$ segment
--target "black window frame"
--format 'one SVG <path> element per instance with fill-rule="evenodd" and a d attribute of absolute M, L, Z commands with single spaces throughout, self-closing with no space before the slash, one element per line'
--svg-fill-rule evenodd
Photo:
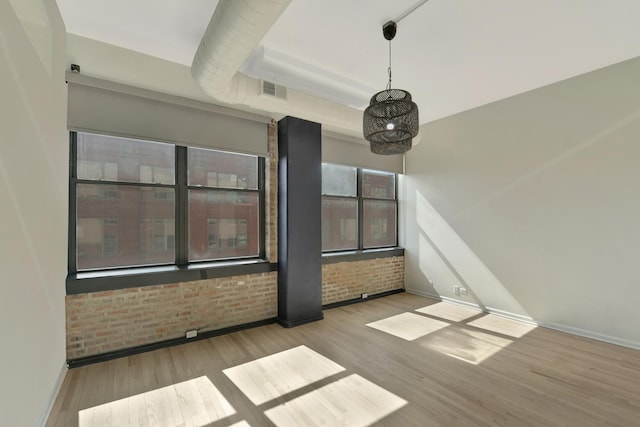
<path fill-rule="evenodd" d="M 329 256 L 367 252 L 375 252 L 399 249 L 399 243 L 398 236 L 399 232 L 398 207 L 398 173 L 392 173 L 394 177 L 394 195 L 393 199 L 388 198 L 366 197 L 363 194 L 363 175 L 364 171 L 369 171 L 381 173 L 390 173 L 390 172 L 352 166 L 347 167 L 356 167 L 356 196 L 350 196 L 330 194 L 325 194 L 323 188 L 322 195 L 322 199 L 329 198 L 334 199 L 357 200 L 357 210 L 356 214 L 357 228 L 357 237 L 356 235 L 357 248 L 349 249 L 337 249 L 321 250 L 323 255 Z M 364 247 L 364 200 L 374 200 L 393 201 L 395 205 L 395 217 L 394 244 L 390 245 Z M 328 162 L 323 162 L 323 164 L 342 166 L 347 166 Z"/>
<path fill-rule="evenodd" d="M 188 257 L 189 243 L 188 192 L 190 188 L 202 188 L 188 185 L 188 147 L 174 144 L 175 150 L 175 177 L 174 184 L 143 183 L 132 183 L 117 181 L 78 179 L 77 171 L 77 153 L 78 133 L 101 135 L 109 135 L 106 133 L 69 131 L 69 149 L 68 252 L 68 274 L 66 282 L 67 294 L 75 294 L 178 282 L 201 279 L 267 272 L 277 270 L 277 264 L 273 264 L 265 259 L 266 249 L 266 219 L 265 158 L 257 155 L 257 189 L 249 190 L 258 194 L 258 255 L 238 258 L 223 258 L 207 260 L 189 261 Z M 77 188 L 79 184 L 90 184 L 115 186 L 131 186 L 151 188 L 170 188 L 174 190 L 175 200 L 175 215 L 174 262 L 135 266 L 110 267 L 79 271 L 77 267 Z M 229 191 L 248 191 L 244 189 L 229 189 Z M 140 138 L 130 137 L 134 141 Z"/>
<path fill-rule="evenodd" d="M 221 258 L 189 261 L 188 238 L 185 247 L 187 252 L 183 254 L 184 265 L 192 265 L 192 264 L 243 260 L 264 259 L 266 255 L 266 222 L 265 159 L 259 156 L 252 156 L 257 158 L 257 189 L 249 188 L 235 187 L 204 185 L 189 184 L 188 179 L 188 153 L 189 147 L 180 147 L 184 149 L 187 169 L 184 174 L 185 181 L 185 188 L 181 188 L 185 193 L 185 198 L 184 213 L 186 222 L 184 232 L 188 234 L 188 193 L 193 190 L 198 191 L 206 191 L 207 197 L 212 194 L 230 193 L 243 194 L 257 194 L 258 198 L 258 255 L 246 257 Z M 233 154 L 239 154 L 219 150 L 209 149 L 215 151 Z M 196 147 L 201 150 L 202 148 Z"/>

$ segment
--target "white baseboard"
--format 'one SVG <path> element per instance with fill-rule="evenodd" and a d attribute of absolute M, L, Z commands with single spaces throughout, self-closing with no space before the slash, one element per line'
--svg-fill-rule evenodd
<path fill-rule="evenodd" d="M 65 361 L 62 367 L 54 384 L 51 394 L 43 411 L 38 421 L 37 426 L 44 427 L 47 421 L 55 403 L 57 397 L 67 373 L 68 369 Z"/>
<path fill-rule="evenodd" d="M 423 291 L 414 289 L 406 288 L 405 286 L 405 292 L 434 299 L 437 300 L 442 300 L 442 297 L 436 294 Z"/>
<path fill-rule="evenodd" d="M 483 312 L 487 312 L 487 310 L 482 308 L 478 304 L 466 301 L 450 298 L 451 297 L 442 296 L 428 292 L 412 289 L 406 289 L 405 287 L 405 292 L 434 299 L 434 300 L 443 301 L 467 307 L 479 310 Z"/>
<path fill-rule="evenodd" d="M 640 342 L 637 342 L 607 335 L 570 326 L 560 324 L 543 322 L 538 322 L 539 326 L 587 338 L 634 349 L 640 350 Z"/>
<path fill-rule="evenodd" d="M 526 323 L 540 326 L 539 323 L 532 318 L 528 316 L 510 312 L 498 309 L 487 307 L 486 310 L 488 313 L 496 315 Z"/>
<path fill-rule="evenodd" d="M 527 323 L 533 324 L 550 329 L 570 334 L 608 343 L 630 348 L 640 350 L 640 342 L 637 342 L 582 329 L 570 326 L 554 323 L 537 321 L 530 317 L 497 309 L 487 307 L 483 308 L 476 304 L 471 302 L 454 299 L 423 291 L 412 289 L 405 289 L 405 292 L 438 300 L 457 304 L 482 310 L 484 312 Z"/>

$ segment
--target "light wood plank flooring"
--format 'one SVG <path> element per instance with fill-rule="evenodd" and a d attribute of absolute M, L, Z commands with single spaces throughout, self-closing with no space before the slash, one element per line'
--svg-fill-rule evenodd
<path fill-rule="evenodd" d="M 59 393 L 47 426 L 305 426 L 309 425 L 454 426 L 640 426 L 640 351 L 581 338 L 405 293 L 325 311 L 325 320 L 290 329 L 272 325 L 70 370 Z"/>

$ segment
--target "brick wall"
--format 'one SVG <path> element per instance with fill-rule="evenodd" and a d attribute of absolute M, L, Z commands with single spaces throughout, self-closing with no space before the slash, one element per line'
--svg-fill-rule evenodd
<path fill-rule="evenodd" d="M 161 285 L 73 295 L 66 296 L 67 344 L 67 359 L 73 359 L 128 348 L 184 336 L 187 330 L 195 329 L 204 332 L 276 317 L 277 313 L 277 272 L 266 273 Z M 404 256 L 370 260 L 329 264 L 323 265 L 323 305 L 358 298 L 363 293 L 373 294 L 403 288 L 404 280 Z"/>
<path fill-rule="evenodd" d="M 323 280 L 322 301 L 323 305 L 358 298 L 364 293 L 372 295 L 377 293 L 404 288 L 404 256 L 360 261 L 344 262 L 323 265 Z"/>
<path fill-rule="evenodd" d="M 199 281 L 72 295 L 66 296 L 67 344 L 67 358 L 72 359 L 185 336 L 187 330 L 198 329 L 202 332 L 272 318 L 277 315 L 277 272 L 203 280 Z"/>
<path fill-rule="evenodd" d="M 268 126 L 268 156 L 265 163 L 265 177 L 267 221 L 266 230 L 267 233 L 266 238 L 266 256 L 273 262 L 277 262 L 277 229 L 278 225 L 277 220 L 278 188 L 278 160 L 279 162 L 277 139 L 277 123 L 273 118 Z"/>
<path fill-rule="evenodd" d="M 74 359 L 176 338 L 183 337 L 187 330 L 198 329 L 202 332 L 273 318 L 277 316 L 277 272 L 249 275 L 73 295 L 66 296 L 67 358 Z M 404 280 L 404 257 L 329 264 L 323 265 L 323 305 L 360 297 L 362 293 L 372 294 L 402 288 Z M 269 134 L 268 143 L 269 155 L 266 161 L 266 246 L 267 259 L 277 262 L 277 166 L 278 162 L 277 143 L 277 123 L 273 120 L 268 127 Z"/>

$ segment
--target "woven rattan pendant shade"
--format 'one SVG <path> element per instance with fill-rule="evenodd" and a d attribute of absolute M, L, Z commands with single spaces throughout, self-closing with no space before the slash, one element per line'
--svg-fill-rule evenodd
<path fill-rule="evenodd" d="M 373 153 L 385 155 L 390 154 L 401 154 L 411 149 L 413 139 L 418 133 L 419 126 L 418 107 L 412 100 L 409 92 L 399 89 L 389 89 L 376 93 L 371 99 L 370 104 L 364 112 L 363 121 L 363 129 L 365 138 L 370 142 L 370 148 Z"/>
<path fill-rule="evenodd" d="M 391 89 L 391 57 L 389 52 L 389 81 L 387 89 L 379 92 L 372 96 L 370 104 L 365 110 L 363 116 L 363 132 L 365 139 L 369 141 L 372 153 L 385 155 L 406 153 L 412 147 L 412 140 L 419 132 L 419 117 L 417 104 L 412 101 L 411 94 L 403 89 Z M 396 34 L 396 22 L 390 21 L 383 26 L 383 36 L 390 42 Z"/>

